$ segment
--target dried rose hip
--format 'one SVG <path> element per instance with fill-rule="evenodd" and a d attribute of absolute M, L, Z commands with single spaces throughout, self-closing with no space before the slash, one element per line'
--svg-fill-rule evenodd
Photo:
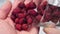
<path fill-rule="evenodd" d="M 52 17 L 51 21 L 54 23 L 57 23 L 58 21 L 58 17 Z"/>
<path fill-rule="evenodd" d="M 22 24 L 24 22 L 24 18 L 20 18 L 19 20 L 19 24 Z"/>
<path fill-rule="evenodd" d="M 27 30 L 28 29 L 28 25 L 26 24 L 22 24 L 22 28 L 23 30 Z"/>
<path fill-rule="evenodd" d="M 19 18 L 16 18 L 15 21 L 15 23 L 19 23 Z"/>
<path fill-rule="evenodd" d="M 28 14 L 35 16 L 37 15 L 37 12 L 35 10 L 31 9 L 29 11 L 28 9 Z"/>
<path fill-rule="evenodd" d="M 27 23 L 30 24 L 33 22 L 32 18 L 30 16 L 27 20 Z"/>
<path fill-rule="evenodd" d="M 16 18 L 14 15 L 11 15 L 11 18 L 14 22 Z"/>
<path fill-rule="evenodd" d="M 16 16 L 18 16 L 18 18 L 24 18 L 26 15 L 26 13 L 20 13 Z"/>
<path fill-rule="evenodd" d="M 36 4 L 33 2 L 29 2 L 31 3 L 26 4 L 26 8 L 29 9 L 35 9 L 36 8 Z"/>
<path fill-rule="evenodd" d="M 39 7 L 37 9 L 39 14 L 43 15 L 44 14 L 44 10 L 45 10 L 47 5 L 47 1 L 44 2 L 37 6 Z"/>
<path fill-rule="evenodd" d="M 20 31 L 22 26 L 20 24 L 16 24 L 15 27 L 16 29 Z"/>
<path fill-rule="evenodd" d="M 38 22 L 41 18 L 42 16 L 37 14 L 39 13 L 33 9 L 37 8 L 36 7 L 35 3 L 33 2 L 31 2 L 25 5 L 22 1 L 21 3 L 19 3 L 17 7 L 13 10 L 11 17 L 12 19 L 15 23 L 15 28 L 20 31 L 23 30 L 27 30 L 31 27 L 34 20 L 36 21 L 34 23 Z"/>
<path fill-rule="evenodd" d="M 25 4 L 22 2 L 18 4 L 18 7 L 22 9 L 25 8 Z"/>
<path fill-rule="evenodd" d="M 39 22 L 40 21 L 42 17 L 41 15 L 37 15 L 36 18 Z"/>
<path fill-rule="evenodd" d="M 21 10 L 21 9 L 17 7 L 17 8 L 14 9 L 12 13 L 14 15 L 18 14 Z"/>

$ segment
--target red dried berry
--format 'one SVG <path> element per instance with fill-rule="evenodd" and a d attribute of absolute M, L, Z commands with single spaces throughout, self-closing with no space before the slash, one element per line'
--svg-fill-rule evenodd
<path fill-rule="evenodd" d="M 12 15 L 11 14 L 11 18 L 14 22 L 16 17 Z"/>
<path fill-rule="evenodd" d="M 32 18 L 30 16 L 27 20 L 27 23 L 30 24 L 33 22 Z"/>
<path fill-rule="evenodd" d="M 53 17 L 52 16 L 51 14 L 46 12 L 45 16 L 44 17 L 45 19 L 49 20 Z"/>
<path fill-rule="evenodd" d="M 19 23 L 19 18 L 16 18 L 15 21 L 15 23 Z"/>
<path fill-rule="evenodd" d="M 27 30 L 28 29 L 28 25 L 26 24 L 22 24 L 22 28 L 23 30 Z"/>
<path fill-rule="evenodd" d="M 17 7 L 17 8 L 14 9 L 12 13 L 14 15 L 18 14 L 21 10 L 21 9 Z"/>
<path fill-rule="evenodd" d="M 52 17 L 51 21 L 54 23 L 57 23 L 58 21 L 58 17 Z"/>
<path fill-rule="evenodd" d="M 25 8 L 25 4 L 22 2 L 21 1 L 18 5 L 18 7 L 22 9 Z"/>
<path fill-rule="evenodd" d="M 35 9 L 36 7 L 35 3 L 33 2 L 29 2 L 31 3 L 26 4 L 26 8 L 29 9 Z"/>
<path fill-rule="evenodd" d="M 36 18 L 39 22 L 40 21 L 42 17 L 41 15 L 37 15 Z"/>
<path fill-rule="evenodd" d="M 20 18 L 19 20 L 19 24 L 22 24 L 24 22 L 24 18 Z"/>
<path fill-rule="evenodd" d="M 26 13 L 19 13 L 18 16 L 18 18 L 24 18 L 26 15 Z"/>
<path fill-rule="evenodd" d="M 57 16 L 59 16 L 60 15 L 58 11 L 54 11 L 52 15 Z"/>
<path fill-rule="evenodd" d="M 20 31 L 22 26 L 20 24 L 16 24 L 15 27 L 16 29 Z"/>
<path fill-rule="evenodd" d="M 35 10 L 31 9 L 29 11 L 28 9 L 28 14 L 35 16 L 37 15 L 37 12 Z"/>

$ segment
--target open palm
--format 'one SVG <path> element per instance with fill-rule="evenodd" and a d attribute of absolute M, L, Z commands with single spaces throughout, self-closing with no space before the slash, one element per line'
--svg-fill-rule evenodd
<path fill-rule="evenodd" d="M 17 7 L 18 3 L 24 0 L 20 0 L 18 1 L 16 0 L 14 3 L 14 5 L 10 4 L 12 3 L 8 1 L 0 8 L 0 34 L 37 34 L 38 32 L 38 31 L 36 27 L 32 27 L 30 31 L 29 32 L 25 31 L 17 31 L 14 26 L 14 24 L 10 17 L 11 14 L 14 8 Z"/>

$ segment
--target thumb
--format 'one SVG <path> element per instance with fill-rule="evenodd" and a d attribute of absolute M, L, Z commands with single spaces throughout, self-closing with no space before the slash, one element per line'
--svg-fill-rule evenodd
<path fill-rule="evenodd" d="M 3 4 L 5 5 L 2 5 L 1 9 L 0 7 L 0 19 L 5 19 L 10 11 L 12 6 L 11 3 L 12 2 L 7 1 Z"/>
<path fill-rule="evenodd" d="M 55 30 L 56 32 L 56 25 L 53 23 L 45 25 L 44 29 L 43 29 L 46 34 L 53 34 L 54 32 Z"/>

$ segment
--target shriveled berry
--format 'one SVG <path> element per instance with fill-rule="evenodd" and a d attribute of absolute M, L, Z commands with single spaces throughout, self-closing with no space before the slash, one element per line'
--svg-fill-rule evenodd
<path fill-rule="evenodd" d="M 22 28 L 23 30 L 27 30 L 28 29 L 28 25 L 26 24 L 22 24 Z"/>
<path fill-rule="evenodd" d="M 19 23 L 19 18 L 16 18 L 15 21 L 15 23 Z"/>
<path fill-rule="evenodd" d="M 14 9 L 12 13 L 12 15 L 14 15 L 18 14 L 21 10 L 21 9 L 17 7 L 17 8 Z"/>
<path fill-rule="evenodd" d="M 60 15 L 58 11 L 54 11 L 52 15 L 55 16 L 59 16 Z"/>
<path fill-rule="evenodd" d="M 18 16 L 18 18 L 22 18 L 26 16 L 26 13 L 19 13 Z"/>
<path fill-rule="evenodd" d="M 35 16 L 37 15 L 37 12 L 35 10 L 31 9 L 29 11 L 28 9 L 28 14 Z"/>
<path fill-rule="evenodd" d="M 22 2 L 18 4 L 18 7 L 22 9 L 25 8 L 25 4 Z"/>
<path fill-rule="evenodd" d="M 54 23 L 57 23 L 58 21 L 58 17 L 52 17 L 51 21 Z"/>
<path fill-rule="evenodd" d="M 20 24 L 16 24 L 15 27 L 16 29 L 20 31 L 22 26 Z"/>
<path fill-rule="evenodd" d="M 27 23 L 30 24 L 33 22 L 32 18 L 30 16 L 27 20 Z"/>
<path fill-rule="evenodd" d="M 35 9 L 36 8 L 36 4 L 33 2 L 29 2 L 31 3 L 26 4 L 26 8 L 29 9 Z"/>
<path fill-rule="evenodd" d="M 14 15 L 11 15 L 11 18 L 14 22 L 16 18 Z"/>
<path fill-rule="evenodd" d="M 42 17 L 41 15 L 37 15 L 36 18 L 39 22 L 40 21 Z"/>
<path fill-rule="evenodd" d="M 22 24 L 24 22 L 24 18 L 20 18 L 19 20 L 19 24 Z"/>

